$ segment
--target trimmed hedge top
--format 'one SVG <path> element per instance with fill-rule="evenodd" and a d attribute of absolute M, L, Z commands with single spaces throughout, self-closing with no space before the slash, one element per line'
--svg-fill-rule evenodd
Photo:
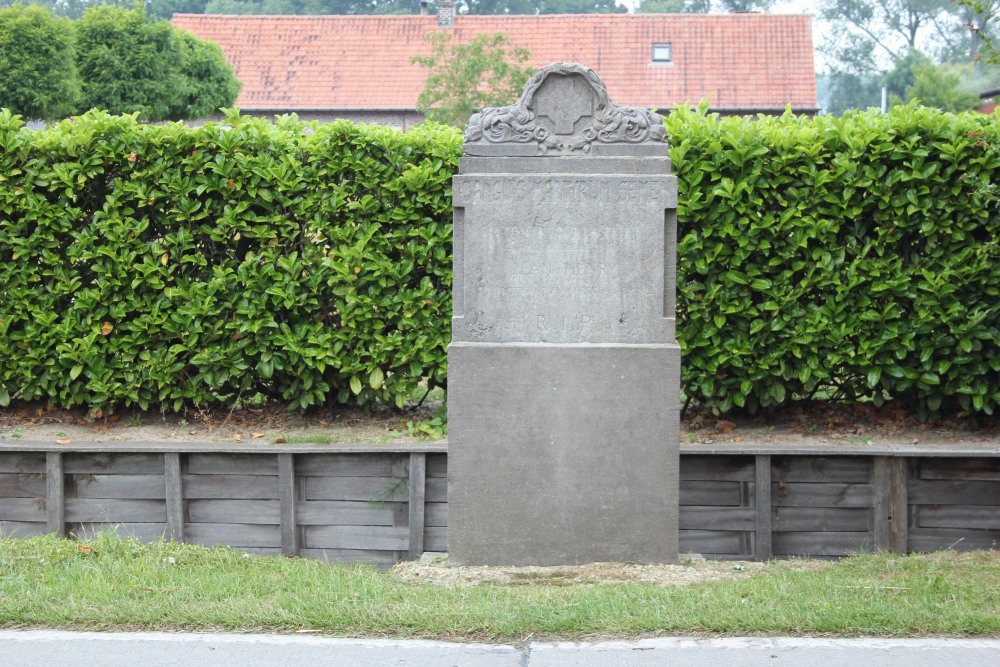
<path fill-rule="evenodd" d="M 0 113 L 0 401 L 42 399 L 64 407 L 182 406 L 281 399 L 300 409 L 331 400 L 401 404 L 423 378 L 443 385 L 450 328 L 451 236 L 450 178 L 456 170 L 462 142 L 457 130 L 427 124 L 405 134 L 371 126 L 304 124 L 290 117 L 273 124 L 236 115 L 201 128 L 140 126 L 132 119 L 93 112 L 40 133 L 26 132 L 17 118 Z M 929 417 L 940 411 L 993 412 L 1000 404 L 1000 235 L 995 183 L 1000 175 L 1000 137 L 995 116 L 946 114 L 910 105 L 889 112 L 830 117 L 723 118 L 684 108 L 667 118 L 674 169 L 680 181 L 678 311 L 685 394 L 720 407 L 754 410 L 818 396 L 899 401 Z"/>
<path fill-rule="evenodd" d="M 1000 138 L 996 117 L 972 113 L 955 115 L 907 104 L 882 115 L 871 111 L 842 117 L 718 118 L 686 108 L 666 120 L 680 191 L 678 335 L 684 351 L 683 375 L 687 394 L 727 410 L 735 406 L 754 409 L 814 396 L 900 401 L 928 418 L 940 410 L 993 411 L 1000 403 L 1000 227 L 995 184 L 1000 178 Z"/>
<path fill-rule="evenodd" d="M 342 122 L 314 126 L 286 118 L 274 124 L 236 115 L 200 128 L 138 125 L 134 119 L 92 112 L 40 133 L 27 132 L 7 113 L 0 120 L 0 401 L 43 399 L 64 407 L 160 406 L 180 410 L 183 406 L 279 399 L 299 409 L 336 399 L 361 403 L 374 399 L 399 406 L 423 378 L 443 383 L 450 327 L 451 239 L 450 177 L 456 168 L 461 138 L 448 128 L 425 126 L 406 134 Z"/>

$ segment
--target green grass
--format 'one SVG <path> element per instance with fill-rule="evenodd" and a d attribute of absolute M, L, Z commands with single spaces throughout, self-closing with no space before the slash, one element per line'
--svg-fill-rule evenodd
<path fill-rule="evenodd" d="M 301 559 L 249 556 L 234 550 L 162 542 L 145 545 L 104 532 L 83 543 L 48 537 L 25 540 L 0 539 L 0 627 L 59 627 L 68 628 L 257 631 L 317 630 L 342 636 L 384 636 L 516 641 L 531 637 L 578 638 L 683 633 L 750 634 L 818 634 L 843 636 L 1000 635 L 1000 555 L 997 551 L 903 557 L 863 555 L 812 571 L 795 571 L 778 560 L 752 579 L 665 588 L 642 584 L 576 585 L 561 580 L 558 585 L 536 585 L 527 577 L 510 586 L 486 585 L 464 588 L 407 583 L 367 566 L 345 566 Z"/>

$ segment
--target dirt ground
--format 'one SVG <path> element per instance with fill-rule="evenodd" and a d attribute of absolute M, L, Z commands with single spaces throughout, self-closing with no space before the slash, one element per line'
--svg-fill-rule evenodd
<path fill-rule="evenodd" d="M 419 408 L 400 411 L 379 407 L 367 413 L 359 409 L 324 410 L 305 415 L 290 413 L 280 404 L 259 410 L 192 410 L 180 415 L 132 412 L 89 418 L 84 410 L 60 410 L 37 404 L 21 404 L 0 411 L 0 441 L 39 441 L 60 443 L 129 441 L 162 442 L 368 443 L 379 444 L 414 442 L 419 439 L 408 432 L 407 423 L 432 418 L 440 403 L 429 401 Z M 681 442 L 689 445 L 744 444 L 827 446 L 836 445 L 915 445 L 1000 446 L 1000 419 L 962 417 L 923 424 L 899 408 L 817 401 L 781 409 L 765 416 L 719 417 L 706 410 L 689 409 L 682 423 Z"/>
<path fill-rule="evenodd" d="M 446 555 L 426 553 L 420 560 L 397 563 L 392 570 L 396 576 L 408 582 L 460 587 L 487 584 L 510 585 L 545 585 L 558 586 L 618 583 L 649 583 L 662 586 L 673 586 L 707 582 L 750 578 L 763 572 L 768 564 L 748 561 L 708 561 L 697 555 L 682 555 L 677 564 L 642 564 L 598 563 L 544 567 L 533 566 L 525 567 L 470 566 L 450 567 Z M 782 566 L 795 570 L 815 570 L 831 565 L 829 561 L 794 559 L 781 562 Z"/>

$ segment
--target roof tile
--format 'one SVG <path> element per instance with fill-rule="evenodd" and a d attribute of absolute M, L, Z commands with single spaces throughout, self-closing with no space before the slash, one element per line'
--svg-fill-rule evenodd
<path fill-rule="evenodd" d="M 618 103 L 651 108 L 667 108 L 708 98 L 713 108 L 749 110 L 779 108 L 816 109 L 817 101 L 810 16 L 751 14 L 706 15 L 690 14 L 589 14 L 583 15 L 491 16 L 457 16 L 453 30 L 454 38 L 463 43 L 482 33 L 503 33 L 532 54 L 528 64 L 537 68 L 556 61 L 580 62 L 594 69 L 605 80 L 610 97 Z M 294 110 L 414 109 L 428 71 L 411 62 L 411 57 L 430 54 L 424 35 L 437 30 L 435 16 L 242 16 L 174 14 L 173 25 L 219 43 L 244 85 L 236 104 L 244 109 Z M 652 43 L 671 43 L 673 63 L 653 64 Z"/>

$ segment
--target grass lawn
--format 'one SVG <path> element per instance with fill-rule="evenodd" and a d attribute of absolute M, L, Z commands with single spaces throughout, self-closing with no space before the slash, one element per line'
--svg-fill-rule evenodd
<path fill-rule="evenodd" d="M 413 637 L 514 642 L 531 638 L 590 638 L 692 633 L 735 634 L 794 634 L 910 636 L 931 635 L 1000 636 L 1000 552 L 947 553 L 915 556 L 862 555 L 809 571 L 798 571 L 777 560 L 750 579 L 666 587 L 649 584 L 553 585 L 549 582 L 464 587 L 406 583 L 391 573 L 380 573 L 369 566 L 352 566 L 299 559 L 251 556 L 229 549 L 160 542 L 146 545 L 105 532 L 84 543 L 51 537 L 22 540 L 0 539 L 0 628 L 49 627 L 84 629 L 219 630 L 241 632 L 312 632 L 343 636 Z"/>

